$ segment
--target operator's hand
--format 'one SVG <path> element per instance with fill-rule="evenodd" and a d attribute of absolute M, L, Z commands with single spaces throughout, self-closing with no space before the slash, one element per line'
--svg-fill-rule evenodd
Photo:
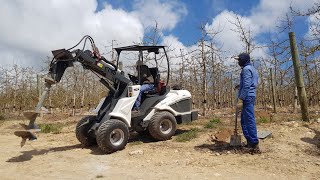
<path fill-rule="evenodd" d="M 138 83 L 138 78 L 135 76 L 128 73 L 128 75 L 130 79 L 133 83 Z"/>

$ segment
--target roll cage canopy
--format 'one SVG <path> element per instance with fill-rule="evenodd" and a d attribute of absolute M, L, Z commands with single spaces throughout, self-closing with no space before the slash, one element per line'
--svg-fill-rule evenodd
<path fill-rule="evenodd" d="M 117 52 L 119 55 L 121 52 L 122 51 L 142 51 L 155 52 L 157 54 L 159 53 L 159 49 L 163 49 L 166 47 L 164 46 L 148 46 L 132 45 L 134 46 L 129 46 L 114 48 Z"/>
<path fill-rule="evenodd" d="M 150 53 L 152 52 L 155 54 L 154 59 L 156 63 L 156 67 L 158 68 L 158 64 L 157 60 L 156 55 L 159 54 L 159 50 L 162 49 L 163 49 L 167 62 L 167 86 L 169 82 L 170 70 L 169 60 L 165 47 L 167 46 L 149 46 L 131 45 L 133 46 L 128 46 L 113 48 L 116 50 L 117 54 L 117 68 L 119 64 L 120 55 L 122 51 L 135 51 L 139 52 L 141 60 L 143 61 L 142 51 L 146 51 Z"/>

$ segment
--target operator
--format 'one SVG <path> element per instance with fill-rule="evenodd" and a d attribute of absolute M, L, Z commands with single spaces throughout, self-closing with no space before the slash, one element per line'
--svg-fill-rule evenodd
<path fill-rule="evenodd" d="M 240 76 L 240 84 L 239 88 L 238 98 L 242 100 L 241 123 L 243 134 L 247 141 L 245 148 L 249 150 L 251 154 L 260 153 L 259 145 L 259 141 L 257 135 L 256 121 L 254 114 L 254 108 L 256 96 L 256 90 L 258 83 L 258 75 L 256 70 L 251 63 L 249 54 L 245 53 L 241 53 L 234 59 L 238 60 L 239 65 L 242 69 Z"/>
<path fill-rule="evenodd" d="M 138 73 L 139 81 L 141 85 L 139 94 L 135 103 L 133 107 L 134 112 L 135 111 L 139 111 L 140 109 L 142 93 L 144 92 L 153 90 L 155 88 L 154 85 L 154 79 L 148 67 L 149 66 L 144 65 L 142 61 L 140 60 L 138 60 L 136 64 L 136 69 Z"/>

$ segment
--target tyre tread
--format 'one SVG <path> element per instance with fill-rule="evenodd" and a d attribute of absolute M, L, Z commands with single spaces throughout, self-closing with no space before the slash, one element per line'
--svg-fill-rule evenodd
<path fill-rule="evenodd" d="M 100 149 L 105 153 L 112 153 L 116 151 L 124 149 L 126 145 L 127 144 L 129 131 L 127 125 L 123 122 L 119 120 L 112 119 L 104 122 L 101 124 L 98 130 L 97 137 L 97 143 Z M 119 125 L 125 127 L 126 131 L 127 132 L 124 132 L 126 137 L 125 138 L 124 143 L 119 146 L 120 147 L 115 147 L 104 138 L 106 138 L 110 137 L 108 135 L 109 130 L 112 126 L 116 126 Z"/>
<path fill-rule="evenodd" d="M 152 137 L 157 140 L 166 140 L 171 139 L 171 137 L 175 134 L 176 128 L 176 122 L 175 117 L 169 112 L 165 111 L 162 111 L 158 112 L 152 117 L 148 127 L 149 132 Z M 173 133 L 172 131 L 169 135 L 165 135 L 160 132 L 159 125 L 159 120 L 166 116 L 171 119 L 173 124 Z"/>

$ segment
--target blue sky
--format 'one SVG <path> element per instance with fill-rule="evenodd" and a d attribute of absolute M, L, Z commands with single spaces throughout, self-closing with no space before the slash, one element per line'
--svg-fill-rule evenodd
<path fill-rule="evenodd" d="M 226 57 L 236 54 L 244 50 L 236 33 L 230 30 L 236 28 L 229 22 L 234 22 L 234 16 L 240 17 L 246 28 L 250 28 L 256 46 L 264 46 L 269 40 L 270 36 L 279 36 L 278 22 L 289 10 L 289 3 L 296 9 L 305 10 L 319 0 L 199 0 L 80 0 L 37 0 L 37 4 L 33 0 L 17 1 L 0 0 L 1 4 L 0 9 L 0 55 L 3 59 L 0 65 L 18 63 L 27 66 L 36 66 L 50 55 L 50 50 L 70 47 L 77 42 L 84 35 L 89 34 L 94 38 L 101 51 L 106 53 L 110 51 L 111 41 L 116 40 L 118 46 L 140 43 L 156 20 L 160 28 L 161 40 L 160 44 L 170 46 L 188 53 L 196 48 L 195 44 L 201 36 L 200 25 L 204 22 L 207 32 L 214 30 L 221 30 L 221 33 L 214 37 L 215 46 L 222 47 Z M 314 18 L 295 18 L 294 30 L 299 38 L 308 37 L 310 25 Z M 268 53 L 265 48 L 252 52 L 256 58 L 268 58 Z M 181 51 L 172 51 L 172 57 Z M 282 38 L 287 36 L 287 32 L 282 34 Z"/>
<path fill-rule="evenodd" d="M 259 5 L 261 1 L 259 0 L 199 0 L 187 0 L 183 1 L 178 1 L 185 5 L 188 11 L 188 13 L 181 20 L 176 26 L 173 30 L 162 32 L 166 35 L 172 34 L 177 37 L 178 37 L 181 42 L 186 45 L 190 45 L 196 42 L 201 36 L 201 32 L 199 28 L 201 23 L 209 23 L 216 16 L 223 11 L 228 10 L 236 13 L 242 16 L 248 16 L 252 14 L 251 10 Z M 104 3 L 109 3 L 115 8 L 123 9 L 127 11 L 131 11 L 133 10 L 132 6 L 136 1 L 120 0 L 97 0 L 98 3 L 97 10 L 98 11 L 104 8 Z M 295 21 L 294 31 L 300 36 L 304 36 L 304 34 L 308 32 L 308 27 L 307 23 L 306 18 L 296 18 Z M 264 33 L 261 37 L 257 37 L 262 41 L 266 40 L 271 33 Z"/>

